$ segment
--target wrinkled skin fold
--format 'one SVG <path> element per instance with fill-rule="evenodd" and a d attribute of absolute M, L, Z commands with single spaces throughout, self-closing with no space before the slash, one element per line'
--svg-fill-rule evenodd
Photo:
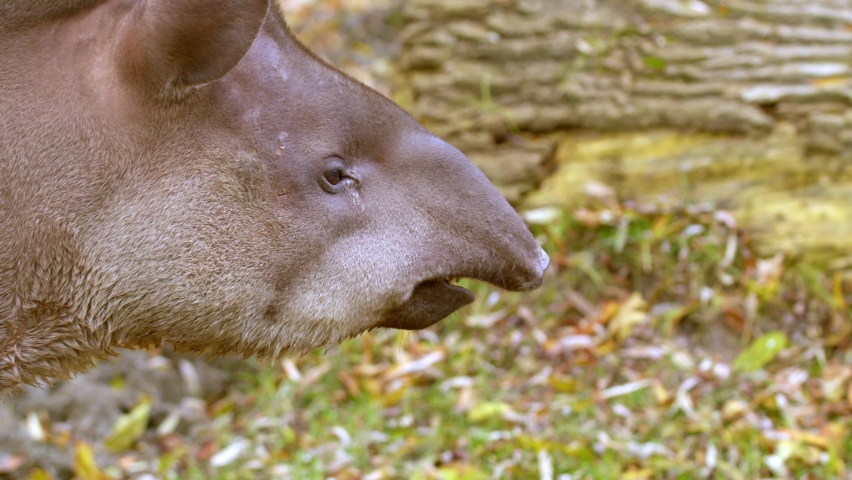
<path fill-rule="evenodd" d="M 540 285 L 548 259 L 514 210 L 462 153 L 426 130 L 393 102 L 318 59 L 293 37 L 276 5 L 260 0 L 7 0 L 0 5 L 0 392 L 83 371 L 118 347 L 140 347 L 167 342 L 184 351 L 275 357 L 333 343 L 377 327 L 416 329 L 427 327 L 474 300 L 471 292 L 447 283 L 448 278 L 475 278 L 509 290 L 530 290 Z"/>

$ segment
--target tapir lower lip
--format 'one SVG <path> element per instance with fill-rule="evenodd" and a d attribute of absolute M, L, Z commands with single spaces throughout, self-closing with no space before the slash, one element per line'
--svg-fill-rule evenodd
<path fill-rule="evenodd" d="M 472 303 L 475 299 L 475 295 L 469 290 L 463 287 L 454 284 L 449 282 L 450 281 L 443 280 L 444 287 L 448 289 L 453 291 L 458 294 L 462 294 L 467 297 L 469 297 L 469 302 L 465 304 Z"/>
<path fill-rule="evenodd" d="M 385 320 L 378 326 L 404 330 L 417 330 L 426 328 L 440 321 L 460 308 L 473 302 L 476 298 L 472 292 L 462 287 L 450 283 L 445 279 L 425 281 L 417 285 L 409 299 L 404 303 L 385 315 Z"/>

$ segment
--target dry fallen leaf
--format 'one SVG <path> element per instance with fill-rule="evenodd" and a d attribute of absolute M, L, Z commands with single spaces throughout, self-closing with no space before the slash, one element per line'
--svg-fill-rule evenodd
<path fill-rule="evenodd" d="M 116 453 L 129 449 L 145 431 L 147 427 L 152 406 L 152 400 L 150 396 L 145 395 L 135 407 L 128 413 L 119 417 L 114 425 L 111 433 L 104 441 L 104 446 L 110 451 Z"/>
<path fill-rule="evenodd" d="M 27 480 L 53 480 L 53 477 L 49 473 L 42 469 L 38 468 L 34 468 L 28 475 Z"/>
<path fill-rule="evenodd" d="M 756 339 L 737 357 L 732 366 L 735 370 L 744 371 L 754 371 L 762 368 L 770 362 L 783 350 L 787 347 L 788 343 L 787 337 L 783 332 L 777 331 L 772 331 Z"/>
<path fill-rule="evenodd" d="M 644 389 L 652 385 L 652 381 L 647 379 L 637 381 L 608 388 L 600 393 L 601 399 L 609 399 L 630 394 Z"/>
<path fill-rule="evenodd" d="M 506 318 L 508 312 L 504 309 L 496 312 L 478 315 L 473 315 L 467 318 L 466 323 L 469 327 L 483 328 L 485 329 L 493 327 L 496 323 Z"/>
<path fill-rule="evenodd" d="M 94 453 L 90 445 L 83 441 L 78 441 L 75 445 L 74 470 L 77 480 L 109 480 L 109 477 L 102 472 L 98 467 L 94 458 Z"/>
<path fill-rule="evenodd" d="M 415 360 L 409 361 L 391 368 L 385 373 L 385 378 L 388 380 L 423 371 L 441 361 L 445 358 L 445 351 L 437 350 Z"/>
<path fill-rule="evenodd" d="M 468 411 L 467 415 L 470 420 L 474 422 L 477 422 L 493 418 L 502 418 L 503 416 L 514 412 L 512 408 L 508 403 L 502 402 L 485 402 L 475 406 Z"/>
<path fill-rule="evenodd" d="M 833 402 L 841 400 L 847 390 L 847 386 L 852 375 L 852 367 L 846 365 L 834 364 L 830 364 L 824 369 L 820 383 L 822 393 L 825 399 Z"/>
<path fill-rule="evenodd" d="M 608 324 L 608 331 L 614 336 L 617 341 L 622 341 L 631 335 L 634 327 L 644 322 L 647 317 L 648 304 L 642 297 L 640 293 L 634 292 L 620 307 Z"/>
<path fill-rule="evenodd" d="M 217 468 L 225 466 L 237 460 L 243 452 L 249 445 L 248 441 L 246 439 L 238 438 L 230 443 L 230 444 L 215 454 L 210 459 L 210 465 Z"/>
<path fill-rule="evenodd" d="M 22 454 L 16 455 L 10 455 L 0 454 L 0 473 L 10 473 L 16 470 L 22 466 L 27 460 L 27 456 Z"/>

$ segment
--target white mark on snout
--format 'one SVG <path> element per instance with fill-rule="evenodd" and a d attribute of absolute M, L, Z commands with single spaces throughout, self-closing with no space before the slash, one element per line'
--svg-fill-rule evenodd
<path fill-rule="evenodd" d="M 538 274 L 543 275 L 545 271 L 548 267 L 550 263 L 550 259 L 544 249 L 539 246 L 538 257 L 539 255 Z"/>
<path fill-rule="evenodd" d="M 529 290 L 537 288 L 541 285 L 543 275 L 550 263 L 550 259 L 546 252 L 539 246 L 538 249 L 538 262 L 536 266 L 536 273 L 535 278 L 524 284 L 521 288 L 521 290 Z"/>
<path fill-rule="evenodd" d="M 277 138 L 277 148 L 275 156 L 279 158 L 285 149 L 286 145 L 286 140 L 288 136 L 287 132 L 281 132 Z"/>

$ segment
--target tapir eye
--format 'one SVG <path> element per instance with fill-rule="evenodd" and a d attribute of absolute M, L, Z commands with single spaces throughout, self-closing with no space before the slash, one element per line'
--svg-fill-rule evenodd
<path fill-rule="evenodd" d="M 327 193 L 338 193 L 348 188 L 357 186 L 359 182 L 355 173 L 350 169 L 346 169 L 342 161 L 338 158 L 332 157 L 319 178 L 320 187 Z"/>
<path fill-rule="evenodd" d="M 344 173 L 340 169 L 336 168 L 327 171 L 324 173 L 324 177 L 327 182 L 333 186 L 337 186 L 344 177 Z"/>

